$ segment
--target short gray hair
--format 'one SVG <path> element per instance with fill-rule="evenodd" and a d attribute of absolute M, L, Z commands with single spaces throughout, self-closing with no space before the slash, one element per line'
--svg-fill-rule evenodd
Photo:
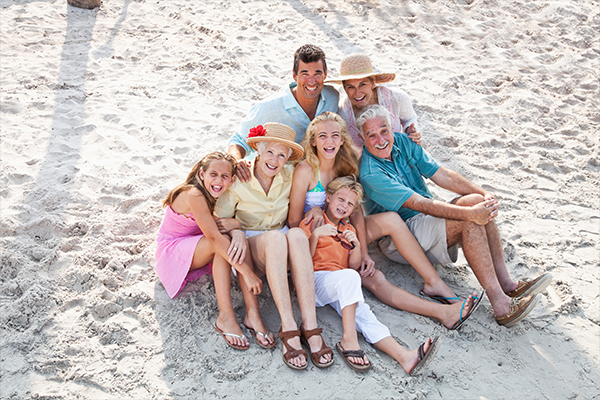
<path fill-rule="evenodd" d="M 257 153 L 260 154 L 267 148 L 267 143 L 268 145 L 269 141 L 261 141 L 256 143 Z M 280 144 L 288 148 L 288 158 L 292 155 L 293 149 L 288 146 L 287 146 L 284 144 L 276 142 L 274 142 L 272 143 L 279 144 Z"/>
<path fill-rule="evenodd" d="M 374 118 L 381 117 L 385 119 L 387 123 L 389 128 L 391 129 L 391 115 L 389 111 L 384 107 L 380 105 L 370 105 L 363 108 L 358 114 L 356 118 L 355 123 L 359 131 L 362 138 L 364 139 L 363 129 L 363 125 L 369 120 Z"/>

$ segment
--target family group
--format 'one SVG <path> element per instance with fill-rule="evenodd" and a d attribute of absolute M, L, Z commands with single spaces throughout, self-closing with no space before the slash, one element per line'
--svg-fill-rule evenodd
<path fill-rule="evenodd" d="M 207 155 L 194 166 L 184 183 L 173 189 L 162 202 L 166 210 L 157 238 L 156 271 L 171 299 L 190 281 L 212 272 L 220 312 L 213 327 L 233 349 L 245 350 L 251 346 L 234 313 L 230 292 L 231 271 L 235 272 L 247 307 L 243 324 L 261 348 L 276 347 L 276 338 L 261 319 L 258 298 L 265 275 L 282 324 L 278 332 L 285 364 L 294 369 L 306 369 L 310 358 L 316 367 L 325 368 L 334 363 L 333 351 L 324 342 L 317 322 L 316 307 L 331 306 L 342 316 L 343 335 L 335 347 L 344 361 L 355 371 L 366 372 L 372 365 L 360 347 L 356 333 L 360 331 L 366 340 L 395 359 L 409 375 L 423 370 L 441 345 L 440 337 L 429 339 L 412 351 L 400 345 L 364 302 L 362 287 L 370 291 L 382 302 L 394 308 L 430 317 L 452 331 L 461 327 L 487 294 L 497 323 L 508 327 L 519 322 L 535 307 L 552 278 L 548 273 L 531 280 L 512 280 L 506 265 L 496 219 L 500 204 L 493 194 L 437 162 L 421 147 L 421 137 L 410 97 L 403 91 L 382 85 L 395 79 L 395 73 L 375 73 L 368 55 L 354 54 L 342 59 L 338 77 L 328 79 L 325 53 L 315 45 L 304 45 L 294 53 L 293 82 L 283 91 L 254 105 L 231 138 L 227 153 L 216 151 Z M 368 245 L 376 241 L 386 257 L 399 263 L 410 264 L 425 281 L 418 297 L 390 283 L 368 254 Z M 444 283 L 431 263 L 455 263 L 459 244 L 483 291 L 460 297 Z M 434 199 L 424 179 L 458 195 L 448 203 Z M 293 311 L 290 292 L 295 290 L 302 320 L 299 327 Z M 342 84 L 342 95 L 333 87 L 327 83 Z"/>

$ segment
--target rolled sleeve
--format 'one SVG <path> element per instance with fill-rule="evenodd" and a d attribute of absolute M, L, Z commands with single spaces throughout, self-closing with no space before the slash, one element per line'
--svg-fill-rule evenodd
<path fill-rule="evenodd" d="M 234 190 L 230 190 L 233 188 L 230 188 L 218 198 L 215 206 L 214 213 L 217 217 L 222 218 L 234 218 L 236 210 L 239 200 Z M 238 183 L 235 181 L 234 185 Z"/>

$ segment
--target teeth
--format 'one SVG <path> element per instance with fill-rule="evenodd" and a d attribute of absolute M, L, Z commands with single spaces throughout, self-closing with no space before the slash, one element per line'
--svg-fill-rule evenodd
<path fill-rule="evenodd" d="M 384 144 L 380 145 L 376 145 L 374 146 L 375 148 L 380 150 L 386 148 L 389 143 L 389 141 L 386 141 Z"/>

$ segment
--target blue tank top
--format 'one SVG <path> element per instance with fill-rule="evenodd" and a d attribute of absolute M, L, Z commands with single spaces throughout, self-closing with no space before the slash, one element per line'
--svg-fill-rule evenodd
<path fill-rule="evenodd" d="M 318 182 L 316 186 L 312 189 L 306 193 L 304 211 L 305 212 L 309 211 L 312 208 L 316 206 L 322 209 L 325 204 L 326 196 L 326 192 L 320 180 L 320 171 L 317 166 L 318 176 Z"/>

